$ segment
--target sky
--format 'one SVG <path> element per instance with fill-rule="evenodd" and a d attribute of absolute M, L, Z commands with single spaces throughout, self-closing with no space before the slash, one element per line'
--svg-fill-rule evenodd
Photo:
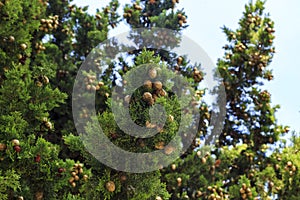
<path fill-rule="evenodd" d="M 274 0 L 267 0 L 266 5 L 266 12 L 270 14 L 271 19 L 275 22 L 275 37 L 274 44 L 276 51 L 272 62 L 268 68 L 273 69 L 274 80 L 266 83 L 264 87 L 271 93 L 272 105 L 280 105 L 281 107 L 276 115 L 279 124 L 290 126 L 292 130 L 300 132 L 300 49 L 300 18 L 300 0 L 288 0 L 284 1 Z M 228 0 L 224 1 L 218 0 L 181 0 L 177 6 L 179 9 L 184 8 L 186 13 L 189 27 L 184 31 L 184 35 L 190 38 L 203 48 L 215 64 L 218 58 L 220 58 L 225 54 L 222 48 L 226 43 L 225 35 L 220 28 L 224 26 L 234 29 L 238 27 L 238 22 L 242 15 L 244 7 L 248 0 Z M 89 6 L 89 12 L 94 15 L 97 8 L 101 8 L 109 4 L 109 0 L 75 0 L 72 2 L 80 6 Z M 124 32 L 129 30 L 128 25 L 122 24 L 119 27 L 110 32 L 109 37 L 113 37 Z M 121 0 L 121 12 L 125 4 L 130 2 L 130 0 Z"/>

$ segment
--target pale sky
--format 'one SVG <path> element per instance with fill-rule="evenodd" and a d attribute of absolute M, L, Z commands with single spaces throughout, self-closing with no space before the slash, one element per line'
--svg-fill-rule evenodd
<path fill-rule="evenodd" d="M 269 67 L 273 70 L 275 79 L 264 86 L 272 94 L 272 104 L 280 104 L 281 107 L 276 116 L 280 124 L 291 126 L 291 129 L 300 132 L 300 69 L 297 67 L 300 67 L 300 39 L 296 36 L 300 36 L 300 0 L 288 0 L 284 1 L 274 0 L 267 0 L 266 7 L 266 12 L 270 13 L 271 18 L 275 23 L 275 39 L 274 44 L 277 52 L 274 57 L 273 61 Z M 222 48 L 226 42 L 225 37 L 220 28 L 224 25 L 230 28 L 236 28 L 244 10 L 244 5 L 249 1 L 245 0 L 228 0 L 224 1 L 218 0 L 180 0 L 179 8 L 184 8 L 188 18 L 189 28 L 183 33 L 203 48 L 216 64 L 217 59 L 223 56 L 224 52 Z M 109 4 L 109 0 L 74 0 L 73 2 L 80 6 L 84 6 L 89 5 L 89 12 L 93 15 L 97 9 Z M 122 25 L 110 32 L 110 37 L 115 36 L 125 31 L 129 30 L 129 26 Z M 130 0 L 121 0 L 121 7 L 123 8 L 125 4 L 130 2 Z"/>

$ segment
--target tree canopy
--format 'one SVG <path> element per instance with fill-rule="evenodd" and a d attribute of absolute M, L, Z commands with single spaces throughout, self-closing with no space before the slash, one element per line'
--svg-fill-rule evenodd
<path fill-rule="evenodd" d="M 272 71 L 268 68 L 275 54 L 274 39 L 274 23 L 265 9 L 265 1 L 247 2 L 236 31 L 224 26 L 222 29 L 228 42 L 223 47 L 225 55 L 216 62 L 215 76 L 221 84 L 210 91 L 213 95 L 223 90 L 226 95 L 217 97 L 216 104 L 211 105 L 205 99 L 210 90 L 201 85 L 207 78 L 202 63 L 196 63 L 188 56 L 172 51 L 182 43 L 182 31 L 188 28 L 188 12 L 177 8 L 178 0 L 139 0 L 125 5 L 122 13 L 118 12 L 121 2 L 113 0 L 93 14 L 87 12 L 88 7 L 79 7 L 70 1 L 48 0 L 0 0 L 0 184 L 0 199 L 107 199 L 154 200 L 179 199 L 298 199 L 300 174 L 299 140 L 296 136 L 292 138 L 292 145 L 288 146 L 282 138 L 289 131 L 289 127 L 278 124 L 275 115 L 280 105 L 271 106 L 271 95 L 264 87 L 264 83 L 273 79 Z M 129 40 L 137 47 L 133 49 L 108 36 L 109 32 L 123 22 L 131 28 Z M 129 152 L 138 153 L 131 160 L 119 155 L 115 156 L 116 149 L 107 147 L 106 139 L 119 148 Z M 121 171 L 100 161 L 97 156 L 107 160 L 111 165 L 123 167 Z M 150 152 L 159 152 L 156 156 L 142 157 Z M 99 135 L 98 122 L 101 126 L 104 135 Z M 141 135 L 133 130 L 143 130 L 145 135 Z M 140 171 L 131 171 L 138 166 Z M 88 134 L 87 140 L 81 132 Z M 143 137 L 154 133 L 153 137 Z M 218 103 L 221 110 L 216 111 Z M 155 171 L 150 167 L 156 165 Z"/>

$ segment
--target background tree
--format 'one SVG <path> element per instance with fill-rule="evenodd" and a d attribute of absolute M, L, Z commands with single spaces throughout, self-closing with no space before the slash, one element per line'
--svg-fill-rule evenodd
<path fill-rule="evenodd" d="M 274 52 L 273 42 L 274 36 L 274 23 L 264 11 L 264 1 L 257 1 L 254 3 L 250 3 L 245 6 L 245 10 L 243 16 L 239 22 L 239 28 L 234 31 L 226 27 L 222 28 L 229 42 L 224 48 L 226 52 L 224 58 L 219 60 L 217 64 L 218 70 L 223 78 L 223 82 L 226 92 L 227 106 L 226 117 L 223 130 L 216 144 L 210 149 L 200 149 L 187 157 L 183 161 L 179 160 L 172 165 L 171 169 L 166 170 L 166 179 L 169 192 L 173 193 L 172 199 L 190 198 L 211 199 L 270 199 L 280 192 L 272 187 L 276 184 L 272 181 L 276 175 L 270 171 L 278 169 L 281 160 L 276 160 L 266 154 L 267 150 L 279 141 L 279 136 L 287 132 L 289 127 L 284 127 L 277 124 L 275 117 L 275 113 L 279 106 L 271 106 L 271 97 L 270 93 L 262 88 L 264 80 L 273 80 L 272 72 L 267 68 L 272 59 Z M 187 166 L 195 166 L 192 169 Z"/>

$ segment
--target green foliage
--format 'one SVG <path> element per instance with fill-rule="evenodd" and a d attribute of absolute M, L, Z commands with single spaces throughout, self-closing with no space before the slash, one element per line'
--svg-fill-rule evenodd
<path fill-rule="evenodd" d="M 79 137 L 72 134 L 67 135 L 63 136 L 64 142 L 67 146 L 68 145 L 71 151 L 79 151 L 85 148 L 84 147 L 84 146 L 82 142 Z"/>
<path fill-rule="evenodd" d="M 8 193 L 10 193 L 10 191 L 18 191 L 16 190 L 20 189 L 20 185 L 19 181 L 20 177 L 14 170 L 7 170 L 4 175 L 1 170 L 0 173 L 0 183 L 1 181 L 0 190 L 0 199 L 6 200 L 7 198 L 8 200 Z"/>
<path fill-rule="evenodd" d="M 127 151 L 144 153 L 162 149 L 166 155 L 177 150 L 173 147 L 164 148 L 176 135 L 180 126 L 189 128 L 194 126 L 190 112 L 181 113 L 181 106 L 200 113 L 199 130 L 190 147 L 168 167 L 153 172 L 141 174 L 127 173 L 114 170 L 99 162 L 85 147 L 96 150 L 109 158 L 111 152 L 94 144 L 100 136 L 98 127 L 93 123 L 88 123 L 85 129 L 91 136 L 90 141 L 85 141 L 76 131 L 73 120 L 72 109 L 72 94 L 74 81 L 80 67 L 94 47 L 108 38 L 109 31 L 117 26 L 121 20 L 126 21 L 130 28 L 168 28 L 176 32 L 168 45 L 176 48 L 181 38 L 181 31 L 187 27 L 187 16 L 184 10 L 176 10 L 177 0 L 140 0 L 124 6 L 123 19 L 117 11 L 121 4 L 116 0 L 112 0 L 106 7 L 96 10 L 95 16 L 87 13 L 87 8 L 69 4 L 72 1 L 48 0 L 16 0 L 12 1 L 2 0 L 0 4 L 0 180 L 0 199 L 105 199 L 109 200 L 118 199 L 164 199 L 298 199 L 300 180 L 299 137 L 293 138 L 293 146 L 285 146 L 280 137 L 290 129 L 278 124 L 275 115 L 280 106 L 271 106 L 271 94 L 263 88 L 264 81 L 273 79 L 272 70 L 268 69 L 275 52 L 273 44 L 274 37 L 274 23 L 264 11 L 265 2 L 260 0 L 246 4 L 244 13 L 236 30 L 223 27 L 228 43 L 225 47 L 225 56 L 217 61 L 217 70 L 223 79 L 226 95 L 226 117 L 223 130 L 216 145 L 204 146 L 199 136 L 206 138 L 209 132 L 212 110 L 203 99 L 207 89 L 199 87 L 199 83 L 205 78 L 204 73 L 198 69 L 201 64 L 193 66 L 189 61 L 188 56 L 146 47 L 123 54 L 113 60 L 108 53 L 105 60 L 99 60 L 95 56 L 95 69 L 101 67 L 99 63 L 103 61 L 109 65 L 104 71 L 86 71 L 82 73 L 86 78 L 81 86 L 88 91 L 87 95 L 96 94 L 96 117 L 92 118 L 84 104 L 78 114 L 81 119 L 91 119 L 91 122 L 99 122 L 106 137 L 115 145 Z M 129 135 L 121 128 L 127 125 L 129 120 L 138 125 L 159 131 L 153 138 L 137 138 Z M 193 99 L 186 96 L 179 98 L 174 92 L 176 85 L 185 81 L 196 90 Z M 125 104 L 129 109 L 130 117 L 124 116 L 117 125 L 112 106 L 120 107 L 119 113 L 122 117 L 126 110 Z M 119 102 L 112 98 L 114 88 L 120 89 Z M 128 78 L 144 84 L 137 88 Z M 177 145 L 184 145 L 184 140 L 176 139 Z M 159 36 L 167 40 L 166 33 L 162 32 Z M 136 41 L 138 46 L 147 41 Z M 165 112 L 159 112 L 163 106 Z M 183 113 L 186 120 L 181 120 Z"/>

